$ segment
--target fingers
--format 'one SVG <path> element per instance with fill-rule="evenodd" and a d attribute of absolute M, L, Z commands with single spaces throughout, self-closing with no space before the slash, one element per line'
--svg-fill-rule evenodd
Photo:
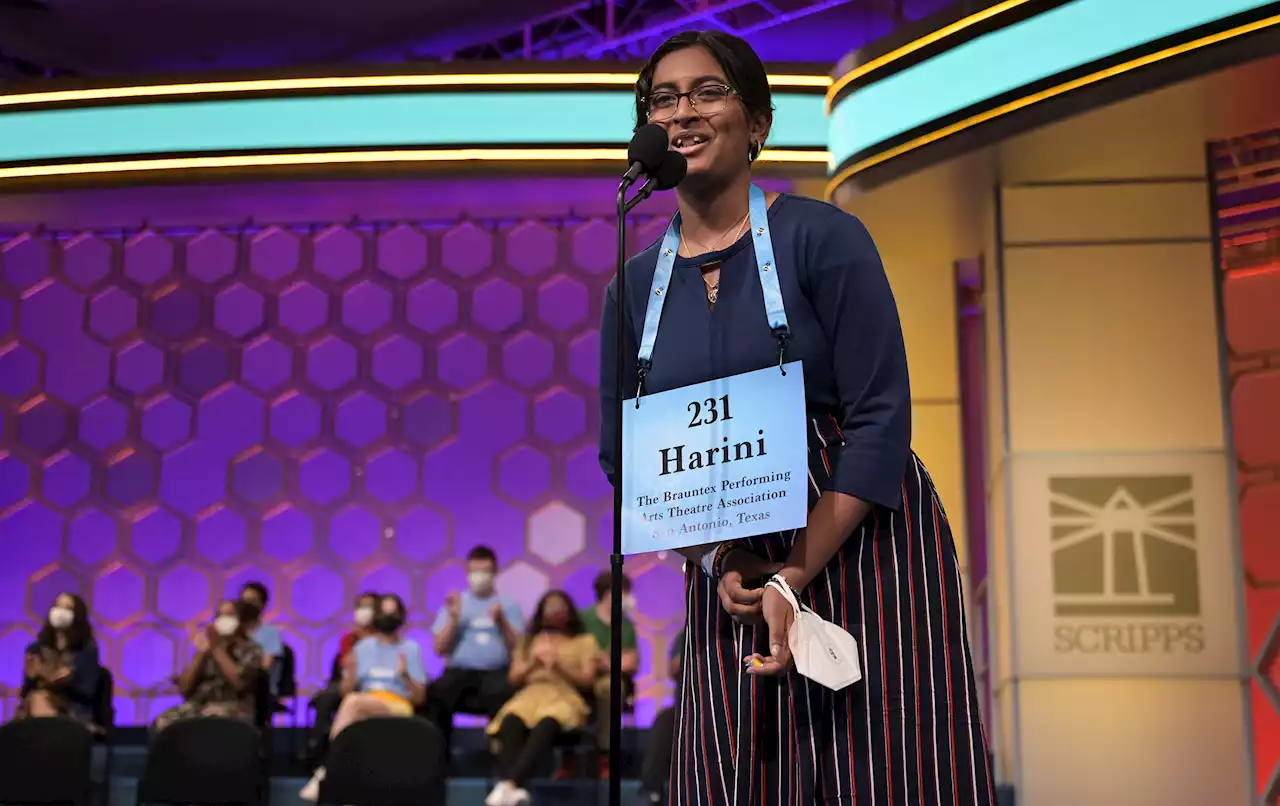
<path fill-rule="evenodd" d="M 754 602 L 740 603 L 733 599 L 723 583 L 718 587 L 718 593 L 723 609 L 732 617 L 742 623 L 757 623 L 761 616 L 760 604 L 759 600 Z"/>
<path fill-rule="evenodd" d="M 754 654 L 745 659 L 746 673 L 753 676 L 782 676 L 788 671 L 789 663 L 781 663 L 773 657 Z"/>

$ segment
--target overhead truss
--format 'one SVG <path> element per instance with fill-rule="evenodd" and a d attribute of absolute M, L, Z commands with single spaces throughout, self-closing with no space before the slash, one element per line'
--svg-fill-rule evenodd
<path fill-rule="evenodd" d="M 579 0 L 547 16 L 527 21 L 515 29 L 446 53 L 414 54 L 409 58 L 457 60 L 520 60 L 607 59 L 632 60 L 645 57 L 658 42 L 677 31 L 692 28 L 714 28 L 741 36 L 746 36 L 848 3 L 854 0 Z M 894 6 L 887 0 L 881 5 Z"/>

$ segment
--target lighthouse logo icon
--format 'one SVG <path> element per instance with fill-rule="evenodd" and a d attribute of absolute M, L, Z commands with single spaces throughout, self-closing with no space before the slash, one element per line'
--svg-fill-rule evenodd
<path fill-rule="evenodd" d="M 1200 615 L 1196 518 L 1191 476 L 1185 475 L 1119 477 L 1053 477 L 1049 479 L 1053 594 L 1055 614 L 1060 617 L 1166 617 L 1183 618 Z"/>

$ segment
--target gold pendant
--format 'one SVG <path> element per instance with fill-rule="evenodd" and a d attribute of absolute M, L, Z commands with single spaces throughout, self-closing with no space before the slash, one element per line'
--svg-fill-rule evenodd
<path fill-rule="evenodd" d="M 707 296 L 710 303 L 714 305 L 717 301 L 718 297 L 718 284 L 708 287 Z"/>

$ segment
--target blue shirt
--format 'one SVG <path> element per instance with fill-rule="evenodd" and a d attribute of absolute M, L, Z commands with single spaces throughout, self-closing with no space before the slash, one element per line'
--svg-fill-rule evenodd
<path fill-rule="evenodd" d="M 420 647 L 415 641 L 406 639 L 396 643 L 385 642 L 375 635 L 360 640 L 354 648 L 357 690 L 363 692 L 384 691 L 394 693 L 408 700 L 410 696 L 408 687 L 400 673 L 400 662 L 403 655 L 408 676 L 416 683 L 426 683 L 426 674 Z"/>
<path fill-rule="evenodd" d="M 489 612 L 495 603 L 499 603 L 508 623 L 518 633 L 524 629 L 523 617 L 518 605 L 510 600 L 494 595 L 481 599 L 468 591 L 461 594 L 461 607 L 459 619 L 459 635 L 452 651 L 446 659 L 446 665 L 451 668 L 482 671 L 491 671 L 506 668 L 510 663 L 510 653 L 502 638 L 501 631 Z M 433 627 L 433 634 L 439 635 L 448 625 L 449 619 L 447 610 L 441 609 L 438 614 Z"/>
<path fill-rule="evenodd" d="M 895 510 L 900 504 L 902 483 L 910 456 L 911 402 L 905 348 L 896 304 L 873 240 L 859 219 L 827 203 L 783 193 L 770 206 L 768 215 L 777 271 L 791 334 L 785 360 L 803 360 L 806 403 L 810 416 L 832 415 L 839 424 L 846 444 L 828 449 L 833 469 L 826 487 Z M 750 231 L 725 250 L 676 260 L 645 384 L 646 395 L 778 365 L 778 342 L 768 327 Z M 616 367 L 617 278 L 609 285 L 603 310 L 600 343 L 601 465 L 609 479 L 615 479 L 615 373 L 622 371 L 625 399 L 635 396 L 638 387 L 637 351 L 661 239 L 628 261 L 623 367 Z M 713 310 L 709 307 L 700 266 L 720 261 L 719 297 Z"/>
<path fill-rule="evenodd" d="M 273 625 L 261 622 L 250 637 L 262 650 L 264 657 L 275 659 L 269 671 L 269 677 L 270 689 L 273 695 L 278 694 L 283 673 L 282 664 L 278 662 L 284 653 L 284 648 L 282 635 L 279 629 Z"/>

